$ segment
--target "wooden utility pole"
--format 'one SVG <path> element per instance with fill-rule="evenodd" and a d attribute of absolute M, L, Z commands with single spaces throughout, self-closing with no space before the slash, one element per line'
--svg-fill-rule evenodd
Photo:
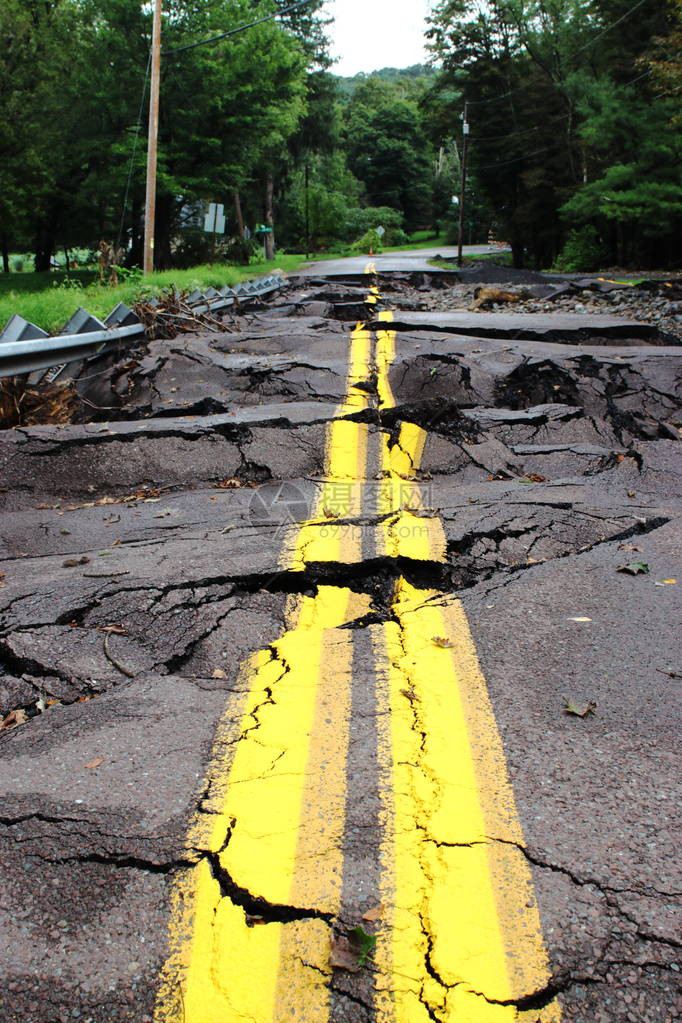
<path fill-rule="evenodd" d="M 160 53 L 162 0 L 155 0 L 153 26 L 151 62 L 150 96 L 149 113 L 146 188 L 143 271 L 145 275 L 154 271 L 154 247 L 158 129 L 160 77 Z"/>
<path fill-rule="evenodd" d="M 468 150 L 469 133 L 468 112 L 468 103 L 465 102 L 464 106 L 463 121 L 463 142 L 461 162 L 461 174 L 459 204 L 458 256 L 457 259 L 458 266 L 462 266 L 462 252 L 464 228 L 464 216 L 465 196 Z"/>

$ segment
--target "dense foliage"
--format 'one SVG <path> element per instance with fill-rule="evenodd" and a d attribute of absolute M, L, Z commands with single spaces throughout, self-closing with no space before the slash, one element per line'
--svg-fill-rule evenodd
<path fill-rule="evenodd" d="M 463 0 L 440 0 L 433 12 L 430 33 L 433 51 L 443 64 L 430 104 L 459 114 L 467 100 L 471 130 L 472 175 L 488 201 L 499 231 L 511 240 L 516 260 L 547 266 L 558 257 L 559 264 L 593 263 L 597 252 L 607 262 L 647 265 L 679 262 L 682 221 L 682 170 L 679 122 L 680 62 L 679 0 L 676 8 L 665 0 L 493 0 L 476 8 Z"/>
<path fill-rule="evenodd" d="M 246 261 L 254 249 L 244 236 L 261 223 L 274 227 L 265 240 L 295 250 L 349 246 L 384 226 L 383 243 L 401 244 L 414 229 L 444 230 L 455 241 L 461 153 L 461 114 L 468 103 L 471 138 L 464 225 L 466 242 L 484 242 L 490 230 L 511 241 L 516 262 L 584 269 L 597 263 L 676 264 L 682 223 L 679 96 L 682 0 L 535 0 L 438 0 L 429 31 L 435 67 L 389 68 L 343 80 L 331 74 L 321 0 L 291 11 L 289 0 L 164 0 L 156 251 L 157 266 L 188 265 L 211 257 L 212 238 L 203 231 L 203 213 L 210 200 L 225 203 L 229 231 L 222 251 Z M 100 238 L 122 246 L 128 265 L 140 264 L 143 226 L 151 4 L 136 0 L 5 0 L 0 6 L 0 40 L 5 58 L 0 65 L 0 246 L 6 264 L 9 251 L 34 251 L 36 269 L 47 269 L 58 250 L 96 246 Z M 279 10 L 278 17 L 205 46 L 192 45 Z"/>

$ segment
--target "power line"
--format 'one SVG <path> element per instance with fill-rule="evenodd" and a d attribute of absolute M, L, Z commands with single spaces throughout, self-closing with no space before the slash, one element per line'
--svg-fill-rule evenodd
<path fill-rule="evenodd" d="M 133 147 L 130 158 L 128 174 L 121 215 L 116 245 L 117 250 L 120 246 L 123 231 L 125 216 L 134 167 L 134 162 L 142 124 L 142 118 L 149 75 L 152 55 L 150 48 L 148 59 L 143 85 L 139 111 L 138 114 L 133 141 Z"/>
<path fill-rule="evenodd" d="M 297 0 L 297 2 L 285 8 L 207 39 L 188 44 L 169 50 L 162 51 L 164 56 L 175 54 L 198 47 L 211 44 L 239 33 L 255 26 L 285 15 L 313 1 L 311 0 Z"/>
<path fill-rule="evenodd" d="M 543 131 L 547 125 L 558 121 L 567 120 L 571 115 L 567 113 L 548 118 L 542 125 L 537 125 L 530 128 L 511 132 L 504 135 L 492 137 L 471 137 L 471 141 L 482 142 L 503 141 L 523 135 L 531 134 L 539 131 Z M 621 88 L 626 88 L 651 75 L 651 70 L 647 70 L 627 82 L 622 84 Z"/>

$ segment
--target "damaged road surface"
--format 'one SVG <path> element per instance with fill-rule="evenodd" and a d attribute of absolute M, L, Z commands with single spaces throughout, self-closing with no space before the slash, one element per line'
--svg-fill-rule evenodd
<path fill-rule="evenodd" d="M 534 1023 L 680 1020 L 679 728 L 681 667 L 681 347 L 653 326 L 606 316 L 485 313 L 437 308 L 454 275 L 377 274 L 371 263 L 364 275 L 298 278 L 261 309 L 226 320 L 224 332 L 150 342 L 142 358 L 103 366 L 77 385 L 100 411 L 87 422 L 19 428 L 0 433 L 3 514 L 0 592 L 0 840 L 4 889 L 0 909 L 0 1019 L 5 1023 L 228 1023 L 232 1021 Z"/>

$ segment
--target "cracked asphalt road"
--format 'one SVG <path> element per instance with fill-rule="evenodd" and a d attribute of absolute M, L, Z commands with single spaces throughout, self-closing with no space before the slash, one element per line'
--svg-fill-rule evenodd
<path fill-rule="evenodd" d="M 0 716 L 23 707 L 29 720 L 0 734 L 2 901 L 0 905 L 0 1019 L 13 1023 L 154 1021 L 158 1023 L 429 1021 L 672 1021 L 680 1019 L 679 737 L 681 656 L 680 623 L 680 354 L 649 326 L 600 316 L 527 316 L 414 310 L 410 286 L 437 294 L 449 275 L 376 274 L 294 278 L 275 300 L 226 322 L 225 333 L 151 342 L 143 359 L 94 372 L 84 386 L 113 416 L 79 425 L 23 428 L 1 434 Z M 353 940 L 357 926 L 377 939 L 365 963 Z M 566 714 L 564 700 L 597 709 L 584 718 Z M 644 561 L 650 572 L 634 576 L 616 569 Z"/>

